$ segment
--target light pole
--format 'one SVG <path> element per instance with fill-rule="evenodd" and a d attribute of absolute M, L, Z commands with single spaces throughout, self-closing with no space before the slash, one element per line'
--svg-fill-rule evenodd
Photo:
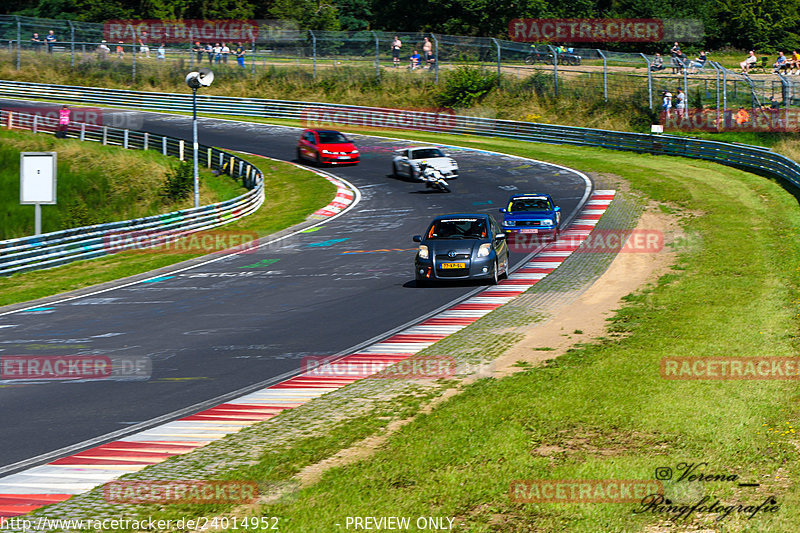
<path fill-rule="evenodd" d="M 192 119 L 193 141 L 193 168 L 194 190 L 194 206 L 199 208 L 199 172 L 198 153 L 199 149 L 197 123 L 197 107 L 196 102 L 197 90 L 201 87 L 210 85 L 215 77 L 213 73 L 210 69 L 202 68 L 198 71 L 189 73 L 186 77 L 186 83 L 192 89 L 193 95 L 193 112 Z"/>

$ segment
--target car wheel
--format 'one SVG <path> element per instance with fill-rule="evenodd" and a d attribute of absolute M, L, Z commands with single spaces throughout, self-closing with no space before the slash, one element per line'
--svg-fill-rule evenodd
<path fill-rule="evenodd" d="M 296 158 L 298 162 L 302 162 L 303 160 L 302 158 L 300 149 L 298 148 L 296 151 Z"/>
<path fill-rule="evenodd" d="M 525 62 L 528 66 L 529 65 L 535 64 L 535 59 L 533 55 L 532 55 L 525 57 Z"/>
<path fill-rule="evenodd" d="M 492 278 L 490 278 L 489 283 L 491 285 L 497 285 L 499 282 L 499 266 L 497 260 L 495 260 L 494 265 Z"/>
<path fill-rule="evenodd" d="M 500 277 L 500 279 L 508 279 L 509 261 L 508 255 L 507 254 L 504 263 L 504 267 L 503 272 Z"/>
<path fill-rule="evenodd" d="M 323 165 L 321 158 L 321 156 L 319 152 L 317 152 L 316 159 L 316 164 L 318 167 L 322 167 Z"/>
<path fill-rule="evenodd" d="M 392 167 L 393 173 L 392 171 L 392 176 L 395 177 L 400 177 L 398 171 L 397 165 L 396 162 L 393 162 Z"/>

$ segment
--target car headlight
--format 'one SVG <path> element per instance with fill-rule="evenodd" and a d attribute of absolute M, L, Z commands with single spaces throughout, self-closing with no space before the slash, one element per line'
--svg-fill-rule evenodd
<path fill-rule="evenodd" d="M 334 152 L 324 149 L 320 151 L 324 154 L 333 154 Z"/>
<path fill-rule="evenodd" d="M 543 220 L 539 223 L 543 226 L 553 226 L 554 224 L 552 220 L 546 219 L 547 220 Z"/>
<path fill-rule="evenodd" d="M 420 259 L 428 259 L 429 257 L 429 250 L 427 246 L 425 245 L 419 245 L 418 255 Z"/>
<path fill-rule="evenodd" d="M 485 244 L 481 244 L 478 250 L 477 256 L 480 257 L 484 257 L 489 256 L 491 249 L 491 244 L 489 243 L 483 243 Z"/>
<path fill-rule="evenodd" d="M 504 220 L 503 223 L 504 226 L 515 226 L 515 220 Z"/>

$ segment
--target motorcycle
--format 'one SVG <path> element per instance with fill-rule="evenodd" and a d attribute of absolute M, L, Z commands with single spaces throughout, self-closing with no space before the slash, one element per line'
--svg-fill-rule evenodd
<path fill-rule="evenodd" d="M 439 170 L 434 167 L 423 162 L 419 164 L 420 177 L 425 183 L 427 188 L 433 188 L 443 192 L 452 192 L 447 182 L 444 174 Z"/>

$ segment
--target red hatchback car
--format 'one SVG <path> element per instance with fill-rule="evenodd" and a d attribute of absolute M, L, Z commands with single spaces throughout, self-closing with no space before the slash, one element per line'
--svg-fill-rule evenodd
<path fill-rule="evenodd" d="M 326 164 L 338 165 L 343 164 L 359 164 L 359 152 L 352 142 L 344 135 L 338 131 L 328 130 L 306 129 L 302 133 L 297 146 L 297 157 L 299 161 L 307 160 L 312 161 L 319 165 Z"/>

